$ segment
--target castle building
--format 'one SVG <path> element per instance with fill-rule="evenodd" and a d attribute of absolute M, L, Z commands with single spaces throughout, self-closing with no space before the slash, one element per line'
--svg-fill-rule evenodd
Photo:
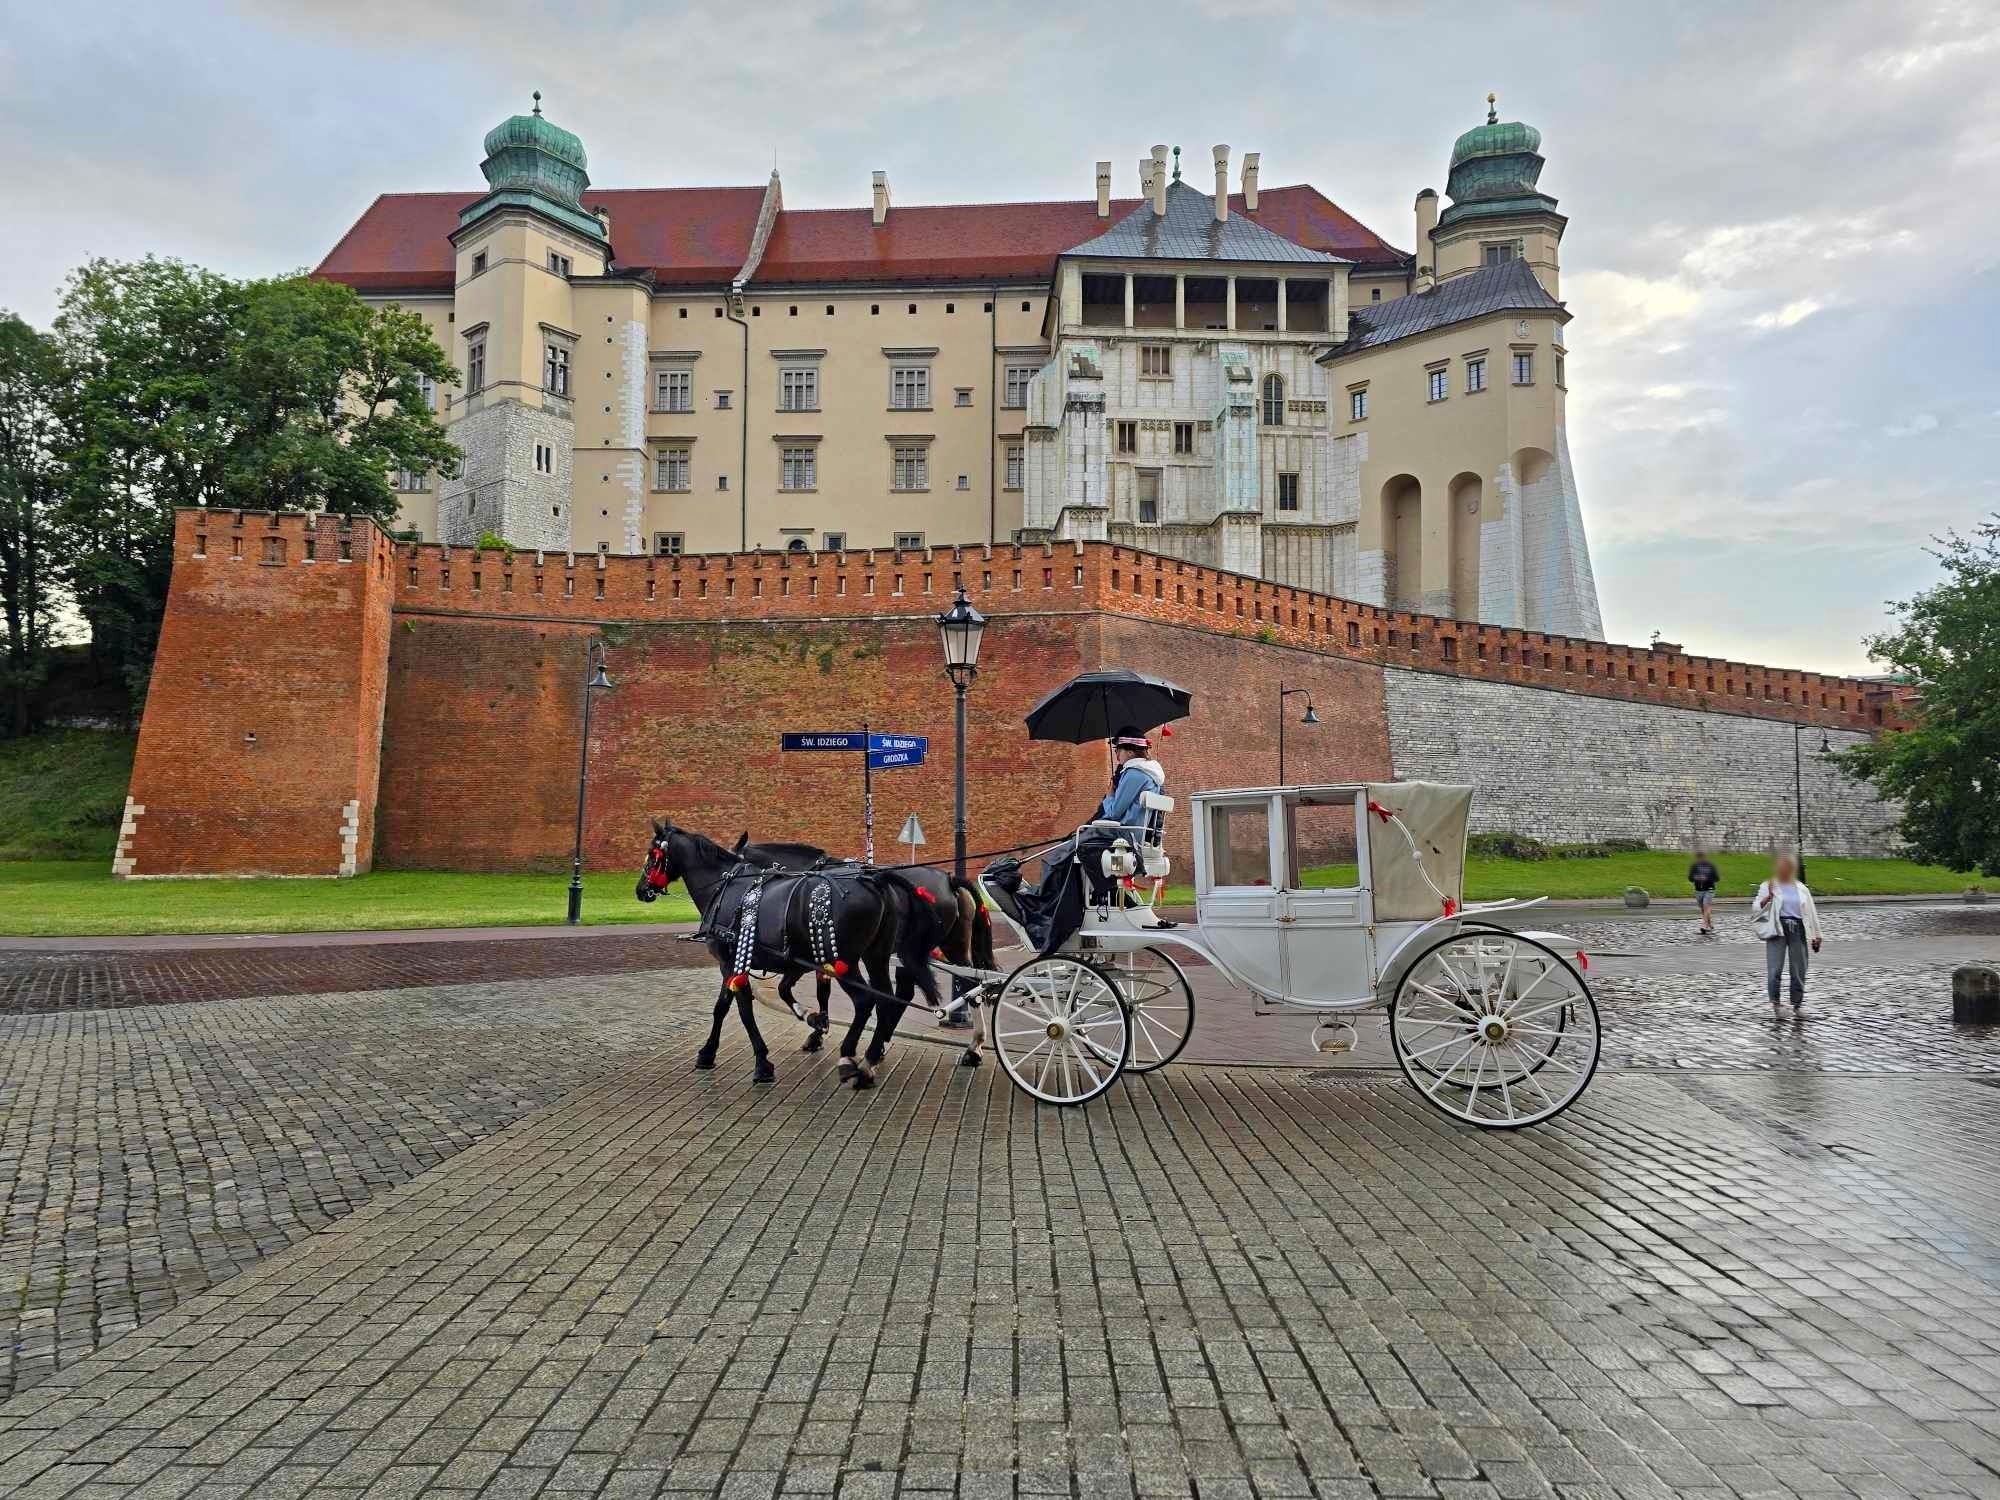
<path fill-rule="evenodd" d="M 1416 253 L 1401 252 L 1308 185 L 1260 188 L 1258 153 L 1244 155 L 1233 192 L 1229 148 L 1212 148 L 1213 192 L 1182 180 L 1178 152 L 1159 145 L 1139 161 L 1140 197 L 1113 198 L 1111 163 L 1097 162 L 1094 198 L 1058 202 L 894 207 L 880 171 L 867 209 L 785 210 L 778 173 L 764 186 L 594 190 L 582 142 L 541 115 L 539 97 L 485 137 L 485 193 L 385 194 L 369 207 L 315 273 L 422 314 L 462 375 L 435 399 L 464 460 L 456 476 L 398 474 L 404 529 L 456 544 L 494 533 L 521 547 L 618 553 L 901 548 L 1018 540 L 1103 540 L 1363 602 L 1588 638 L 1603 634 L 1566 435 L 1565 324 L 1557 283 L 1564 218 L 1540 188 L 1539 132 L 1489 116 L 1454 145 L 1444 211 L 1430 188 L 1416 198 Z"/>

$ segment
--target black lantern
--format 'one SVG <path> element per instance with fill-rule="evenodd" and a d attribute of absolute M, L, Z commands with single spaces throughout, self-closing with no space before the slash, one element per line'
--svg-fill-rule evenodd
<path fill-rule="evenodd" d="M 1281 681 L 1279 696 L 1278 753 L 1278 785 L 1283 786 L 1285 782 L 1285 758 L 1286 700 L 1292 696 L 1305 696 L 1307 700 L 1305 710 L 1299 721 L 1302 725 L 1315 726 L 1322 722 L 1317 714 L 1309 690 L 1302 688 L 1288 688 Z"/>
<path fill-rule="evenodd" d="M 968 600 L 961 585 L 950 608 L 937 618 L 946 666 L 946 675 L 956 684 L 967 683 L 976 675 L 977 663 L 986 620 Z"/>
<path fill-rule="evenodd" d="M 567 923 L 576 926 L 580 921 L 583 891 L 582 875 L 584 826 L 590 726 L 592 701 L 596 692 L 610 689 L 613 685 L 606 672 L 604 646 L 600 640 L 593 639 L 587 644 L 585 665 L 586 675 L 582 721 L 582 736 L 572 873 L 568 894 Z"/>

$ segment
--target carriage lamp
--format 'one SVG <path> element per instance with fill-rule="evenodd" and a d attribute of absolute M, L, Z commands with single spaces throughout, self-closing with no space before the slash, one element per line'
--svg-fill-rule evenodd
<path fill-rule="evenodd" d="M 951 607 L 936 618 L 945 657 L 945 671 L 955 690 L 954 786 L 955 794 L 954 843 L 954 872 L 960 880 L 966 877 L 967 832 L 965 754 L 966 730 L 966 693 L 976 673 L 978 656 L 986 621 L 968 599 L 961 583 Z"/>
<path fill-rule="evenodd" d="M 589 740 L 592 700 L 597 691 L 610 689 L 613 685 L 606 672 L 605 650 L 602 641 L 594 639 L 588 643 L 586 651 L 582 731 L 576 819 L 571 879 L 568 892 L 567 921 L 570 926 L 580 923 L 583 889 L 582 877 L 584 829 Z"/>
<path fill-rule="evenodd" d="M 1280 704 L 1278 722 L 1278 786 L 1285 786 L 1285 742 L 1286 714 L 1285 701 L 1292 696 L 1303 696 L 1307 699 L 1305 710 L 1299 721 L 1302 725 L 1315 726 L 1322 722 L 1316 712 L 1309 690 L 1302 688 L 1287 688 L 1281 681 L 1279 694 Z"/>

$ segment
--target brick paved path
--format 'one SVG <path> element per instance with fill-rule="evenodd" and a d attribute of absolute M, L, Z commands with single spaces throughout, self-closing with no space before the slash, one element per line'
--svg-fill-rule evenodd
<path fill-rule="evenodd" d="M 1429 1114 L 1401 1079 L 1367 1071 L 1182 1068 L 1122 1086 L 1084 1112 L 1038 1111 L 914 1033 L 876 1095 L 835 1091 L 828 1066 L 795 1058 L 796 1025 L 768 1016 L 781 1083 L 755 1091 L 735 1023 L 717 1074 L 686 1069 L 713 977 L 630 970 L 698 954 L 657 934 L 349 946 L 316 968 L 317 946 L 81 955 L 1 953 L 0 1018 L 0 1348 L 0 1495 L 911 1493 L 998 1495 L 2000 1494 L 2000 1171 L 1989 1160 L 2000 1092 L 1961 1074 L 1993 1072 L 2000 1041 L 1951 1028 L 1938 986 L 1953 961 L 2000 952 L 2000 911 L 1887 907 L 1845 912 L 1806 1022 L 1774 1024 L 1743 978 L 1760 955 L 1742 935 L 1697 945 L 1675 925 L 1589 918 L 1600 965 L 1608 1063 L 1669 1071 L 1607 1074 L 1555 1125 L 1513 1137 L 1472 1136 Z M 1290 1061 L 1287 1026 L 1214 1011 L 1209 1035 Z M 254 982 L 304 993 L 241 995 Z"/>
<path fill-rule="evenodd" d="M 2000 1093 L 1950 1080 L 1610 1077 L 1554 1129 L 1511 1137 L 1461 1134 L 1386 1080 L 1303 1088 L 1288 1073 L 1179 1070 L 1117 1090 L 1089 1112 L 1034 1111 L 991 1074 L 958 1071 L 938 1049 L 908 1048 L 876 1096 L 837 1092 L 824 1069 L 793 1069 L 775 1091 L 649 1058 L 578 1092 L 0 1406 L 0 1488 L 13 1495 L 582 1494 L 1460 1495 L 1994 1494 L 2000 1455 L 1991 1376 L 2000 1353 L 2000 1183 L 1953 1144 L 2000 1128 Z"/>

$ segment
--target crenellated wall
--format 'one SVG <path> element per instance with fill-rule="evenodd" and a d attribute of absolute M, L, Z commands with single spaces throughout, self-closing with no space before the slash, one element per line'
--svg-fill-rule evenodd
<path fill-rule="evenodd" d="M 1622 752 L 1548 776 L 1533 830 L 1557 838 L 1628 825 L 1609 811 L 1635 795 L 1630 765 L 1653 764 L 1678 786 L 1710 777 L 1704 738 L 1670 732 L 1678 714 L 1742 729 L 1754 751 L 1730 757 L 1735 799 L 1713 825 L 1733 840 L 1762 844 L 1790 827 L 1790 763 L 1763 778 L 1758 765 L 1793 723 L 1856 735 L 1899 720 L 1885 690 L 1862 681 L 1388 611 L 1106 543 L 897 552 L 723 554 L 669 558 L 494 551 L 392 543 L 371 525 L 305 515 L 186 511 L 178 517 L 174 582 L 118 862 L 119 874 L 350 873 L 376 862 L 407 867 L 522 868 L 559 865 L 570 844 L 584 643 L 603 635 L 619 687 L 599 700 L 593 726 L 589 858 L 599 866 L 632 862 L 648 816 L 671 811 L 729 837 L 744 828 L 859 850 L 859 769 L 846 758 L 779 754 L 781 730 L 874 727 L 931 736 L 931 762 L 878 781 L 878 853 L 909 811 L 920 814 L 934 856 L 950 850 L 950 706 L 931 621 L 961 584 L 993 624 L 971 700 L 971 846 L 990 849 L 1072 825 L 1088 812 L 1107 773 L 1102 748 L 1030 744 L 1019 720 L 1040 695 L 1077 671 L 1119 664 L 1169 675 L 1194 690 L 1196 713 L 1160 746 L 1174 793 L 1274 779 L 1278 684 L 1309 686 L 1326 724 L 1289 737 L 1291 780 L 1454 774 L 1487 785 L 1482 826 L 1505 826 L 1540 746 L 1611 723 Z M 1886 847 L 1888 814 L 1880 808 L 1842 822 L 1854 851 Z M 1660 839 L 1681 837 L 1675 815 L 1638 819 Z M 1170 847 L 1186 857 L 1184 820 Z"/>

